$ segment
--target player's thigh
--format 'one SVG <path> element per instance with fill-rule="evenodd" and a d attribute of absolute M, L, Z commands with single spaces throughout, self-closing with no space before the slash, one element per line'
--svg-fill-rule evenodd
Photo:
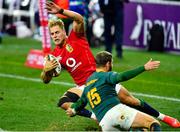
<path fill-rule="evenodd" d="M 117 107 L 119 107 L 117 112 L 119 113 L 119 114 L 116 119 L 117 122 L 115 122 L 121 126 L 119 127 L 125 130 L 129 130 L 132 125 L 133 122 L 136 116 L 137 112 L 137 110 L 131 108 L 123 104 L 121 104 Z"/>
<path fill-rule="evenodd" d="M 139 111 L 138 111 L 133 122 L 131 127 L 134 128 L 146 128 L 150 129 L 151 124 L 156 122 L 157 123 L 159 124 L 159 122 L 151 116 Z"/>
<path fill-rule="evenodd" d="M 116 115 L 118 114 L 113 114 L 113 111 L 115 110 L 110 109 L 105 115 L 101 121 L 100 120 L 100 125 L 103 132 L 112 131 L 117 131 L 120 129 L 115 128 L 116 122 L 115 124 L 116 120 L 115 122 L 117 116 Z"/>
<path fill-rule="evenodd" d="M 70 88 L 67 92 L 66 91 L 60 99 L 59 98 L 58 106 L 66 110 L 67 109 L 71 106 L 72 102 L 76 102 L 80 97 L 82 95 L 83 89 L 79 87 L 72 87 L 74 88 Z"/>
<path fill-rule="evenodd" d="M 137 113 L 137 110 L 131 110 L 133 109 L 127 106 L 122 104 L 119 104 L 115 106 L 108 111 L 104 116 L 100 123 L 100 126 L 102 126 L 102 129 L 105 130 L 113 131 L 114 130 L 129 130 L 129 129 L 131 126 Z"/>
<path fill-rule="evenodd" d="M 118 93 L 118 96 L 121 102 L 128 105 L 136 106 L 140 105 L 140 103 L 139 99 L 135 98 L 125 87 L 121 86 L 121 88 Z"/>
<path fill-rule="evenodd" d="M 80 97 L 82 94 L 83 90 L 78 87 L 72 87 L 74 88 L 70 88 L 68 91 L 77 95 Z"/>
<path fill-rule="evenodd" d="M 107 123 L 102 126 L 101 127 L 102 131 L 105 132 L 114 131 L 118 131 L 120 130 L 116 128 L 108 123 Z"/>

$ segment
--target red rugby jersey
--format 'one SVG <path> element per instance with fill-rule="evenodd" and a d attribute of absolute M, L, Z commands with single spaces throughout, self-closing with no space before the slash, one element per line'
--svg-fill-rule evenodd
<path fill-rule="evenodd" d="M 62 67 L 66 69 L 70 74 L 74 80 L 76 84 L 80 86 L 85 84 L 86 81 L 89 76 L 96 70 L 96 66 L 94 57 L 91 51 L 88 43 L 85 37 L 81 35 L 80 38 L 77 33 L 76 33 L 72 30 L 67 40 L 67 43 L 62 47 L 56 46 L 52 53 L 54 56 L 58 57 Z"/>

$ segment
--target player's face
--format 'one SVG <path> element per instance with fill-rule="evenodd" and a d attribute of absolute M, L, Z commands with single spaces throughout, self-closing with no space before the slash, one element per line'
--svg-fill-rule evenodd
<path fill-rule="evenodd" d="M 50 31 L 51 37 L 53 41 L 55 44 L 56 45 L 60 45 L 61 47 L 64 43 L 66 38 L 66 34 L 65 30 L 62 29 L 57 25 L 52 27 L 51 26 Z"/>

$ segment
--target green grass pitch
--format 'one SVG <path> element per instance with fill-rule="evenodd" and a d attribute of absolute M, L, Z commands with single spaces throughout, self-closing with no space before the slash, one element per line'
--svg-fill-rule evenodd
<path fill-rule="evenodd" d="M 60 96 L 62 96 L 65 91 L 73 85 L 72 79 L 65 70 L 63 71 L 60 77 L 54 78 L 52 83 L 48 84 L 43 84 L 40 79 L 40 74 L 41 70 L 29 68 L 24 66 L 29 49 L 41 49 L 41 43 L 31 39 L 19 39 L 12 37 L 3 37 L 3 42 L 0 46 L 0 130 L 15 131 L 93 131 L 100 130 L 96 123 L 89 119 L 77 116 L 73 118 L 68 117 L 63 110 L 59 109 L 56 105 Z M 129 81 L 122 83 L 127 89 L 135 94 L 139 98 L 143 99 L 150 104 L 163 113 L 170 115 L 179 119 L 180 121 L 180 56 L 166 53 L 151 53 L 144 51 L 136 51 L 125 49 L 124 52 L 124 58 L 120 60 L 114 56 L 114 70 L 119 72 L 133 68 L 143 64 L 151 58 L 162 61 L 160 68 L 154 71 L 146 72 Z M 163 123 L 162 123 L 162 130 L 167 131 L 180 131 L 180 129 L 174 129 Z M 91 48 L 94 54 L 104 48 L 100 48 Z"/>

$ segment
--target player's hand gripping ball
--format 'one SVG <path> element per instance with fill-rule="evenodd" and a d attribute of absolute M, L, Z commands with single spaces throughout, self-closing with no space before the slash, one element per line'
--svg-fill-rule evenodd
<path fill-rule="evenodd" d="M 54 60 L 56 60 L 58 64 L 58 66 L 54 69 L 53 70 L 53 76 L 55 76 L 55 77 L 60 75 L 61 71 L 61 64 L 60 64 L 58 59 L 54 56 L 52 54 L 48 54 L 47 58 L 49 61 Z"/>

